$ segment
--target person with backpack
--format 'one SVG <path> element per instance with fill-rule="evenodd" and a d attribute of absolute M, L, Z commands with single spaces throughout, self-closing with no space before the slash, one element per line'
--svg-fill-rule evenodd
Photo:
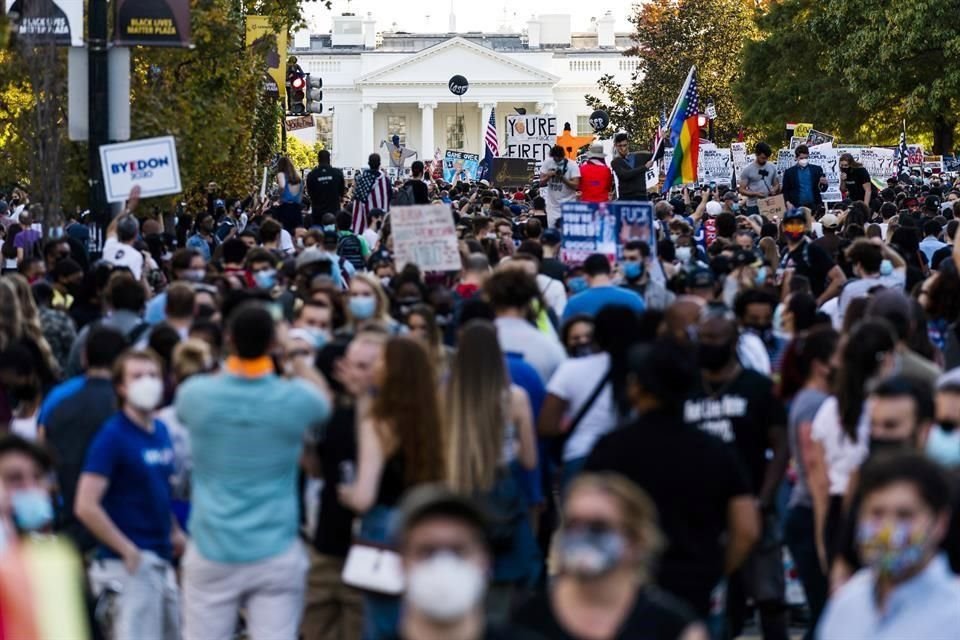
<path fill-rule="evenodd" d="M 424 205 L 430 202 L 428 186 L 424 179 L 424 165 L 422 161 L 418 160 L 412 163 L 411 167 L 412 177 L 404 183 L 398 192 L 393 202 L 394 206 Z"/>
<path fill-rule="evenodd" d="M 364 271 L 366 267 L 366 261 L 371 253 L 366 241 L 363 237 L 354 233 L 351 228 L 352 224 L 352 217 L 347 211 L 341 210 L 337 215 L 336 221 L 338 233 L 338 238 L 336 251 L 337 255 L 343 258 L 352 264 L 356 271 Z"/>
<path fill-rule="evenodd" d="M 16 249 L 16 257 L 18 266 L 27 258 L 34 257 L 40 257 L 41 254 L 39 244 L 41 242 L 42 234 L 40 230 L 36 229 L 33 225 L 33 218 L 30 210 L 25 210 L 20 215 L 19 219 L 22 229 L 13 240 L 13 245 Z"/>

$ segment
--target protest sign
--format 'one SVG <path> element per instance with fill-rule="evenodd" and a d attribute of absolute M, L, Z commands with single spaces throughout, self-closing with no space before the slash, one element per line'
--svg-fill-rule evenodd
<path fill-rule="evenodd" d="M 494 157 L 492 161 L 491 180 L 493 185 L 500 187 L 522 187 L 530 184 L 536 171 L 536 161 L 524 159 Z"/>
<path fill-rule="evenodd" d="M 521 115 L 516 114 L 506 116 L 506 147 L 502 155 L 509 158 L 518 158 L 535 160 L 538 164 L 548 157 L 550 149 L 556 142 L 558 133 L 556 116 L 550 115 Z"/>
<path fill-rule="evenodd" d="M 108 202 L 112 203 L 125 201 L 133 186 L 140 186 L 142 198 L 180 193 L 182 189 L 175 143 L 173 136 L 167 136 L 107 145 L 103 145 L 99 148 L 102 173 Z"/>
<path fill-rule="evenodd" d="M 710 145 L 714 148 L 701 148 L 699 152 L 698 169 L 698 181 L 702 184 L 706 184 L 710 182 L 728 183 L 732 173 L 732 168 L 731 151 L 727 148 L 717 148 L 713 145 Z"/>
<path fill-rule="evenodd" d="M 740 142 L 731 143 L 730 148 L 731 155 L 734 172 L 738 177 L 740 172 L 748 163 L 746 149 L 746 143 Z"/>
<path fill-rule="evenodd" d="M 269 16 L 247 15 L 246 22 L 245 43 L 247 47 L 256 46 L 262 39 L 269 42 L 263 78 L 264 93 L 282 98 L 286 95 L 285 91 L 287 50 L 287 28 L 276 30 L 273 25 L 273 19 Z"/>
<path fill-rule="evenodd" d="M 12 18 L 16 15 L 15 28 L 16 32 L 23 41 L 38 45 L 50 43 L 60 46 L 69 46 L 80 47 L 84 46 L 84 0 L 6 0 L 5 5 L 6 14 Z"/>
<path fill-rule="evenodd" d="M 652 191 L 656 189 L 659 183 L 659 176 L 660 170 L 658 165 L 656 162 L 651 168 L 646 171 L 645 176 L 645 183 L 648 191 Z"/>
<path fill-rule="evenodd" d="M 455 177 L 462 181 L 467 180 L 476 180 L 479 162 L 479 155 L 457 151 L 447 150 L 443 162 L 443 177 L 446 182 L 452 183 Z"/>
<path fill-rule="evenodd" d="M 838 151 L 834 149 L 831 143 L 827 143 L 809 148 L 809 163 L 821 167 L 828 182 L 827 190 L 820 195 L 825 203 L 841 201 L 839 168 L 838 167 Z M 796 163 L 796 159 L 794 153 L 788 149 L 780 149 L 777 158 L 777 168 L 782 182 L 782 174 Z"/>
<path fill-rule="evenodd" d="M 786 211 L 786 206 L 783 194 L 779 194 L 768 198 L 757 199 L 757 205 L 760 215 L 768 220 L 781 219 Z"/>
<path fill-rule="evenodd" d="M 794 151 L 799 145 L 806 144 L 807 140 L 806 137 L 793 136 L 790 140 L 789 149 Z"/>
<path fill-rule="evenodd" d="M 132 46 L 140 45 L 154 46 L 189 47 L 191 43 L 190 8 L 190 0 L 115 0 L 114 42 L 119 45 Z"/>
<path fill-rule="evenodd" d="M 942 173 L 944 170 L 944 163 L 942 155 L 928 155 L 924 157 L 922 166 L 924 170 L 931 169 L 933 173 Z"/>
<path fill-rule="evenodd" d="M 651 248 L 652 255 L 656 256 L 656 237 L 653 226 L 653 208 L 650 202 L 621 202 L 599 203 L 566 202 L 562 207 L 564 230 L 562 249 L 563 261 L 569 264 L 580 264 L 591 254 L 600 253 L 606 255 L 611 262 L 620 259 L 624 245 L 631 240 L 638 240 L 647 243 Z"/>
<path fill-rule="evenodd" d="M 459 270 L 462 266 L 453 214 L 448 204 L 391 207 L 390 211 L 396 266 L 399 271 L 408 263 L 416 264 L 422 271 L 448 271 Z"/>
<path fill-rule="evenodd" d="M 315 126 L 313 114 L 306 114 L 308 115 L 289 117 L 285 118 L 284 123 L 285 127 L 288 132 L 304 129 L 308 129 Z"/>
<path fill-rule="evenodd" d="M 784 172 L 795 164 L 796 160 L 794 152 L 789 149 L 780 149 L 777 154 L 776 164 L 779 177 L 781 181 Z"/>
<path fill-rule="evenodd" d="M 809 146 L 815 146 L 828 143 L 833 144 L 835 140 L 834 136 L 813 129 L 808 133 L 806 144 Z"/>
<path fill-rule="evenodd" d="M 806 139 L 810 133 L 813 128 L 813 123 L 796 123 L 793 132 L 793 136 L 802 139 Z"/>
<path fill-rule="evenodd" d="M 914 166 L 919 167 L 923 164 L 924 152 L 922 145 L 914 144 L 912 145 L 908 145 L 907 164 L 912 167 Z"/>
<path fill-rule="evenodd" d="M 897 167 L 895 157 L 895 153 L 893 149 L 873 147 L 859 148 L 854 150 L 848 149 L 843 149 L 842 152 L 847 152 L 851 153 L 856 161 L 863 165 L 871 176 L 876 177 L 888 177 L 895 174 Z"/>

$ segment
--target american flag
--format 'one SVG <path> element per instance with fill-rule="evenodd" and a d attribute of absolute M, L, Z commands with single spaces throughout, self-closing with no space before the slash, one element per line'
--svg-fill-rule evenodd
<path fill-rule="evenodd" d="M 492 171 L 492 162 L 493 158 L 499 155 L 498 142 L 495 120 L 495 108 L 491 108 L 491 112 L 484 135 L 485 145 L 484 158 L 480 163 L 478 169 L 478 179 L 489 179 Z"/>
<path fill-rule="evenodd" d="M 903 173 L 907 165 L 909 152 L 906 139 L 905 120 L 904 120 L 900 136 L 898 148 L 899 153 L 898 168 L 898 176 Z"/>
<path fill-rule="evenodd" d="M 354 186 L 352 217 L 352 231 L 357 234 L 365 232 L 369 210 L 376 209 L 389 210 L 389 200 L 391 187 L 389 177 L 381 170 L 373 172 L 368 169 L 363 171 L 355 177 Z"/>

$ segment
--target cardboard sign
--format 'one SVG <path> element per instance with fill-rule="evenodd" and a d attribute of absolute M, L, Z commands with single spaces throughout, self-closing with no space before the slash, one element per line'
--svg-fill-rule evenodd
<path fill-rule="evenodd" d="M 248 15 L 246 19 L 245 43 L 247 47 L 254 45 L 265 39 L 270 43 L 266 58 L 266 66 L 263 70 L 264 74 L 263 87 L 266 93 L 275 93 L 281 98 L 285 97 L 287 49 L 287 30 L 282 27 L 278 32 L 274 30 L 272 18 L 268 16 Z"/>
<path fill-rule="evenodd" d="M 519 158 L 533 160 L 539 164 L 549 156 L 549 151 L 556 142 L 557 134 L 557 118 L 553 115 L 521 115 L 516 114 L 506 116 L 506 146 L 501 155 L 510 158 Z"/>
<path fill-rule="evenodd" d="M 452 183 L 456 177 L 461 181 L 476 180 L 479 162 L 479 155 L 457 151 L 447 150 L 443 162 L 443 178 L 446 182 Z"/>
<path fill-rule="evenodd" d="M 189 47 L 191 38 L 190 7 L 190 0 L 115 0 L 114 42 L 119 45 L 132 46 L 140 45 L 154 46 Z"/>
<path fill-rule="evenodd" d="M 311 128 L 315 126 L 314 119 L 312 114 L 306 114 L 308 115 L 301 116 L 289 117 L 285 118 L 284 123 L 285 127 L 288 132 Z"/>
<path fill-rule="evenodd" d="M 780 194 L 769 198 L 757 199 L 757 205 L 761 216 L 768 220 L 781 219 L 786 212 L 786 207 L 783 194 Z"/>
<path fill-rule="evenodd" d="M 807 138 L 813 128 L 813 123 L 796 123 L 793 130 L 793 136 L 798 138 L 805 139 Z"/>
<path fill-rule="evenodd" d="M 99 150 L 107 201 L 112 203 L 125 201 L 133 186 L 140 186 L 142 199 L 164 195 L 176 194 L 182 191 L 175 140 L 172 136 L 166 136 L 108 145 L 102 145 Z"/>
<path fill-rule="evenodd" d="M 453 215 L 450 206 L 446 204 L 391 207 L 390 211 L 396 266 L 399 271 L 408 263 L 416 264 L 423 272 L 434 271 L 450 271 L 459 270 L 462 265 Z"/>
<path fill-rule="evenodd" d="M 835 140 L 835 136 L 812 129 L 808 132 L 807 141 L 808 146 L 815 146 L 828 143 L 833 144 Z"/>
<path fill-rule="evenodd" d="M 6 14 L 11 18 L 16 14 L 15 28 L 18 36 L 25 41 L 39 45 L 50 42 L 60 46 L 84 47 L 84 0 L 6 0 L 5 5 Z"/>
<path fill-rule="evenodd" d="M 628 241 L 639 240 L 651 246 L 651 255 L 656 257 L 656 236 L 653 225 L 653 205 L 649 202 L 618 201 L 606 203 L 565 202 L 562 206 L 563 229 L 562 260 L 571 265 L 581 264 L 590 254 L 602 253 L 612 262 L 621 258 L 623 247 Z"/>
<path fill-rule="evenodd" d="M 657 162 L 651 168 L 646 171 L 645 180 L 646 187 L 648 191 L 655 191 L 659 183 L 659 177 L 660 169 Z"/>
<path fill-rule="evenodd" d="M 926 155 L 923 160 L 923 170 L 931 169 L 934 174 L 944 172 L 944 160 L 942 155 Z"/>

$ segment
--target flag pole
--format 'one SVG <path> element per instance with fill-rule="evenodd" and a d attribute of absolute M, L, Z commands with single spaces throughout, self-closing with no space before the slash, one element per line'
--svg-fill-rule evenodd
<path fill-rule="evenodd" d="M 653 157 L 657 158 L 659 155 L 660 148 L 665 146 L 667 138 L 665 134 L 670 128 L 681 102 L 687 91 L 695 71 L 695 65 L 692 65 L 689 71 L 685 81 L 676 100 L 669 117 L 666 122 L 665 130 L 661 132 L 661 138 L 658 148 L 653 150 Z"/>

